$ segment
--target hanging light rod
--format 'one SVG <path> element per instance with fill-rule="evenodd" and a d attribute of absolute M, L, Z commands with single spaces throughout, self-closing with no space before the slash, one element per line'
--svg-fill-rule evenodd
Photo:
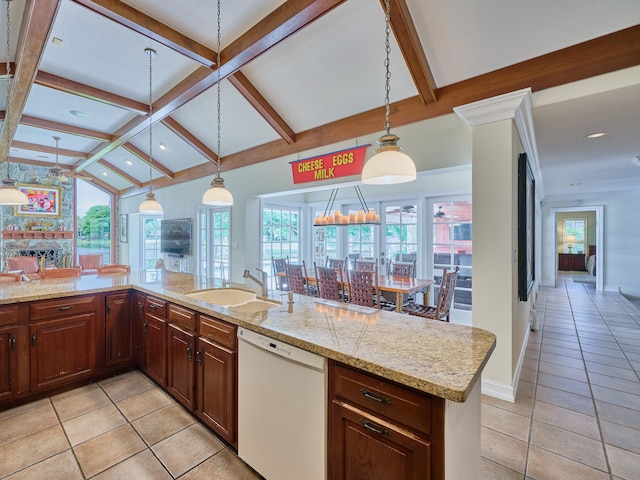
<path fill-rule="evenodd" d="M 149 56 L 149 190 L 144 201 L 139 205 L 139 212 L 142 213 L 161 214 L 163 212 L 163 208 L 159 202 L 155 198 L 152 186 L 152 175 L 153 171 L 152 167 L 153 159 L 153 148 L 152 129 L 153 125 L 152 116 L 153 111 L 152 102 L 152 59 L 157 53 L 156 51 L 150 48 L 145 48 L 144 52 Z"/>
<path fill-rule="evenodd" d="M 391 123 L 389 119 L 390 113 L 390 52 L 390 0 L 385 0 L 386 9 L 385 13 L 386 57 L 384 64 L 386 71 L 385 98 L 385 122 L 384 127 L 386 131 L 377 141 L 379 147 L 375 150 L 374 154 L 363 167 L 361 179 L 364 184 L 392 184 L 403 183 L 415 180 L 417 176 L 415 164 L 409 156 L 401 152 L 402 148 L 398 144 L 399 137 L 394 134 L 390 133 Z"/>

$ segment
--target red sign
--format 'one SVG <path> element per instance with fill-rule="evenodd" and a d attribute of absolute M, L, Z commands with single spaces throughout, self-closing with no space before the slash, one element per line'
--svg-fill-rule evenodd
<path fill-rule="evenodd" d="M 350 149 L 329 153 L 319 156 L 291 162 L 293 179 L 294 184 L 324 180 L 353 175 L 361 173 L 363 168 L 366 150 L 371 144 L 368 144 Z"/>

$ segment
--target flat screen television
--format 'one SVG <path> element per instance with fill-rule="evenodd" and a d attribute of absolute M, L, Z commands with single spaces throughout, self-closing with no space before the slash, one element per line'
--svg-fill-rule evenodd
<path fill-rule="evenodd" d="M 186 255 L 191 255 L 192 249 L 192 222 L 191 218 L 186 218 L 182 219 L 161 220 L 161 252 L 169 254 L 169 256 L 175 256 L 182 257 Z"/>

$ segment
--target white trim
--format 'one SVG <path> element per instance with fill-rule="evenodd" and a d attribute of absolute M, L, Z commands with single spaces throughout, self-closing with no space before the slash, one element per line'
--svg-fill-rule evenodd
<path fill-rule="evenodd" d="M 530 334 L 530 329 L 527 328 L 525 337 L 521 346 L 519 358 L 514 373 L 512 381 L 512 385 L 501 384 L 484 378 L 482 380 L 482 394 L 514 403 L 517 395 L 517 389 L 521 372 L 525 358 L 527 346 Z"/>

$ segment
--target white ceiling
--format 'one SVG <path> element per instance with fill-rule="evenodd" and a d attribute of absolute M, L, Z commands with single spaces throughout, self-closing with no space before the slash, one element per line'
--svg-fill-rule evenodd
<path fill-rule="evenodd" d="M 55 162 L 53 135 L 61 136 L 60 147 L 80 155 L 59 155 L 60 163 L 84 167 L 91 176 L 118 191 L 143 188 L 149 177 L 149 165 L 120 144 L 125 143 L 148 155 L 149 58 L 143 51 L 150 46 L 159 53 L 153 59 L 153 110 L 165 107 L 172 121 L 183 130 L 180 135 L 164 121 L 153 124 L 153 180 L 210 164 L 217 151 L 217 128 L 215 71 L 169 46 L 173 38 L 162 25 L 148 27 L 167 34 L 158 42 L 96 11 L 104 3 L 91 0 L 59 0 L 60 5 L 38 67 L 38 78 L 29 90 L 22 116 L 54 122 L 54 129 L 30 125 L 25 119 L 16 129 L 10 156 L 14 161 Z M 299 2 L 274 0 L 222 1 L 221 27 L 223 53 L 239 51 L 237 40 L 264 27 L 266 44 L 275 35 L 284 38 L 249 62 L 243 62 L 239 70 L 290 131 L 290 140 L 272 126 L 225 75 L 221 83 L 222 158 L 269 146 L 290 143 L 289 152 L 306 150 L 325 140 L 313 130 L 384 106 L 384 13 L 379 0 L 347 0 L 297 32 L 292 20 L 278 29 L 272 26 L 283 20 L 271 12 Z M 434 89 L 458 85 L 465 80 L 640 24 L 640 1 L 618 0 L 613 3 L 600 0 L 541 0 L 534 2 L 506 0 L 393 0 L 392 6 L 406 5 L 435 82 Z M 554 101 L 534 102 L 533 116 L 540 164 L 546 196 L 579 195 L 638 190 L 640 168 L 629 162 L 640 153 L 640 73 L 634 84 Z M 153 0 L 124 0 L 125 4 L 194 41 L 194 50 L 209 51 L 215 61 L 216 39 L 216 3 L 186 0 L 178 3 Z M 394 34 L 391 39 L 391 103 L 411 99 L 420 94 Z M 165 106 L 174 89 L 200 74 L 209 87 L 176 108 Z M 16 48 L 26 0 L 12 0 L 12 51 Z M 51 88 L 38 79 L 47 74 L 75 82 L 70 90 L 86 89 L 83 95 Z M 102 134 L 103 139 L 55 130 L 55 124 L 86 129 Z M 594 131 L 607 131 L 606 137 L 588 141 L 583 136 Z M 0 84 L 0 108 L 4 109 L 5 79 Z M 319 9 L 332 0 L 308 2 Z M 5 38 L 3 9 L 0 36 Z M 72 111 L 84 112 L 84 117 L 73 116 Z M 142 120 L 140 129 L 130 126 Z M 6 63 L 4 48 L 0 57 Z"/>

